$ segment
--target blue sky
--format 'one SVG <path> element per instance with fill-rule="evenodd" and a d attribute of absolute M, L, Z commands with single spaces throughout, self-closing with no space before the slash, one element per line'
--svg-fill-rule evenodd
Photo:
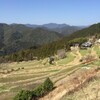
<path fill-rule="evenodd" d="M 12 23 L 33 24 L 37 24 L 54 23 L 64 23 L 72 25 L 89 25 L 91 24 L 100 22 L 100 0 L 0 0 L 0 23 L 6 23 L 10 24 Z"/>

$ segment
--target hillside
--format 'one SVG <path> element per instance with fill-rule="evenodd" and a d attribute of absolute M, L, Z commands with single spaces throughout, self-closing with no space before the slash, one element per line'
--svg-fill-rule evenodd
<path fill-rule="evenodd" d="M 94 24 L 89 27 L 78 31 L 71 35 L 71 37 L 75 38 L 78 37 L 76 38 L 81 37 L 87 37 L 95 35 L 100 36 L 100 23 L 96 23 L 98 24 Z"/>
<path fill-rule="evenodd" d="M 96 24 L 95 24 L 89 27 L 82 30 L 76 32 L 65 37 L 64 37 L 61 39 L 45 45 L 43 45 L 35 50 L 36 49 L 32 50 L 34 49 L 28 49 L 17 53 L 13 55 L 13 58 L 12 55 L 6 58 L 9 59 L 15 59 L 14 57 L 16 56 L 16 60 L 17 59 L 19 59 L 19 55 L 20 55 L 20 59 L 24 60 L 23 59 L 25 58 L 26 60 L 26 57 L 33 58 L 31 57 L 30 56 L 30 55 L 38 57 L 40 60 L 40 58 L 44 58 L 49 56 L 51 55 L 55 55 L 57 51 L 58 50 L 63 48 L 67 50 L 67 51 L 69 50 L 71 45 L 73 45 L 73 43 L 79 43 L 80 46 L 83 42 L 87 41 L 87 37 L 88 38 L 94 35 L 99 38 L 100 36 L 100 23 Z M 23 51 L 25 55 L 23 57 L 23 53 L 22 53 Z M 35 28 L 34 30 L 36 30 Z"/>
<path fill-rule="evenodd" d="M 13 24 L 9 25 L 5 24 L 0 24 L 0 46 L 1 52 L 0 50 L 1 54 L 3 52 L 8 54 L 14 52 L 18 51 L 19 50 L 26 49 L 33 46 L 37 46 L 45 44 L 50 43 L 59 39 L 62 38 L 62 34 L 61 36 L 59 33 L 45 29 L 39 28 L 35 28 L 35 29 L 24 26 L 26 25 L 18 24 Z"/>
<path fill-rule="evenodd" d="M 21 50 L 27 49 L 31 47 L 38 46 L 45 44 L 47 44 L 53 42 L 52 44 L 49 45 L 54 45 L 53 46 L 55 49 L 55 47 L 57 48 L 61 48 L 65 46 L 63 45 L 67 45 L 68 47 L 68 43 L 71 39 L 72 40 L 76 38 L 87 37 L 94 35 L 98 35 L 99 37 L 100 29 L 100 24 L 98 23 L 99 24 L 95 24 L 89 27 L 78 31 L 72 34 L 68 35 L 62 39 L 61 38 L 63 37 L 60 33 L 52 31 L 49 29 L 48 31 L 48 29 L 44 27 L 40 28 L 35 28 L 37 27 L 33 28 L 27 27 L 25 25 L 19 24 L 14 24 L 10 25 L 4 24 L 0 24 L 0 47 L 1 51 L 0 49 L 0 54 L 7 54 Z M 58 27 L 60 28 L 56 30 L 60 31 L 58 30 L 61 28 L 63 28 L 67 30 L 68 29 L 63 27 L 67 26 L 65 24 Z M 57 25 L 52 26 L 55 27 L 57 27 Z M 54 42 L 52 41 L 56 41 L 58 42 Z M 44 46 L 43 46 L 44 48 L 46 47 Z M 52 47 L 50 46 L 50 47 L 51 49 Z M 49 46 L 48 44 L 48 48 Z"/>
<path fill-rule="evenodd" d="M 88 85 L 87 86 L 92 83 L 88 83 L 96 80 L 97 84 L 96 82 L 97 85 L 94 85 L 88 89 L 92 90 L 95 88 L 95 91 L 99 90 L 98 89 L 99 83 L 100 85 L 99 77 L 100 69 L 99 71 L 100 61 L 99 57 L 100 55 L 100 51 L 98 50 L 100 47 L 96 45 L 93 46 L 93 47 L 86 50 L 77 49 L 77 52 L 72 51 L 70 52 L 66 52 L 67 57 L 63 59 L 56 59 L 54 65 L 50 65 L 48 62 L 48 58 L 47 58 L 40 60 L 25 61 L 17 63 L 18 62 L 6 63 L 0 64 L 0 100 L 13 100 L 14 96 L 21 90 L 34 90 L 34 88 L 38 86 L 48 77 L 53 81 L 55 88 L 55 89 L 48 94 L 39 100 L 67 100 L 65 99 L 67 98 L 71 98 L 69 99 L 76 100 L 73 98 L 79 99 L 81 95 L 87 95 L 82 92 L 79 92 L 83 90 L 86 94 L 89 90 L 87 92 L 82 82 L 84 82 Z M 97 60 L 93 60 L 92 62 L 85 64 L 84 64 L 81 62 L 80 61 L 81 57 L 83 57 L 83 53 L 82 53 L 83 51 L 85 56 L 88 54 L 93 55 L 93 57 Z M 80 91 L 77 93 L 76 91 L 79 84 L 80 82 L 82 86 L 82 88 L 78 90 Z M 94 92 L 94 97 L 92 98 L 93 100 L 96 96 L 97 91 L 95 94 Z M 77 84 L 76 78 L 76 76 L 78 80 L 79 78 L 79 82 Z M 93 80 L 91 80 L 88 82 L 86 81 L 92 78 L 93 76 Z M 76 94 L 75 96 L 72 94 L 73 92 Z M 97 68 L 99 68 L 97 72 L 96 73 Z M 91 95 L 92 91 L 91 92 L 88 97 Z M 99 99 L 99 94 L 97 95 Z M 69 94 L 66 93 L 69 91 Z M 77 94 L 80 93 L 80 96 Z M 90 52 L 91 50 L 91 54 Z M 18 98 L 17 100 L 19 100 Z M 94 77 L 95 76 L 97 77 Z M 63 99 L 62 98 L 63 96 Z"/>
<path fill-rule="evenodd" d="M 99 98 L 99 96 L 100 92 L 98 92 L 98 88 L 100 83 L 99 77 L 100 69 L 99 71 L 100 62 L 100 58 L 99 60 L 100 54 L 100 45 L 95 44 L 90 48 L 86 50 L 82 50 L 79 48 L 75 49 L 75 51 L 70 51 L 66 52 L 66 58 L 62 59 L 58 59 L 55 54 L 56 54 L 57 49 L 61 49 L 64 48 L 64 44 L 66 44 L 66 48 L 68 51 L 68 49 L 72 43 L 78 43 L 80 44 L 87 40 L 89 33 L 89 36 L 93 36 L 97 30 L 98 29 L 99 30 L 99 24 L 95 24 L 97 25 L 93 25 L 86 29 L 79 31 L 68 36 L 63 38 L 63 39 L 43 46 L 34 50 L 33 49 L 22 51 L 19 52 L 11 55 L 12 56 L 8 56 L 2 57 L 8 60 L 9 58 L 10 60 L 10 64 L 9 62 L 0 64 L 0 76 L 1 74 L 0 83 L 0 99 L 3 100 L 7 99 L 10 100 L 22 89 L 27 90 L 32 90 L 36 87 L 39 86 L 48 76 L 53 81 L 54 85 L 56 88 L 48 94 L 40 98 L 40 100 L 49 100 L 51 97 L 51 100 L 63 100 L 70 99 L 74 100 L 74 98 L 82 100 L 80 96 L 88 96 L 84 98 L 90 98 L 91 94 L 93 94 L 92 90 L 95 88 L 96 94 L 95 92 L 93 97 L 92 95 L 91 99 L 98 98 Z M 46 57 L 49 55 L 54 55 L 55 57 L 55 61 L 54 65 L 50 65 L 48 62 L 48 58 Z M 88 64 L 88 61 L 84 63 L 79 60 L 84 57 L 88 57 L 89 54 L 92 59 L 93 56 L 93 58 Z M 42 58 L 38 60 L 36 60 L 30 59 L 35 56 L 40 57 Z M 87 30 L 85 35 L 80 32 L 84 32 L 82 31 Z M 99 31 L 98 32 L 97 37 L 99 37 Z M 98 28 L 94 31 L 92 31 L 96 28 Z M 82 38 L 82 37 L 86 37 L 87 38 Z M 27 57 L 27 60 L 23 60 L 26 59 Z M 98 70 L 98 71 L 95 70 L 99 69 Z M 97 84 L 95 85 L 92 84 Z M 87 93 L 88 95 L 85 94 Z"/>

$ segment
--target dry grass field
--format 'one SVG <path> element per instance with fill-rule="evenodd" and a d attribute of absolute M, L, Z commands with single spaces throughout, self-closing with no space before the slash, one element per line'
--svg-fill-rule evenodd
<path fill-rule="evenodd" d="M 80 88 L 80 89 L 76 91 L 69 94 L 67 94 L 62 98 L 60 99 L 63 100 L 100 100 L 100 71 L 96 76 L 96 78 L 93 78 L 92 81 L 89 82 L 85 84 L 85 86 Z"/>
<path fill-rule="evenodd" d="M 48 63 L 44 64 L 44 63 L 47 59 L 47 58 L 43 60 L 36 61 L 32 61 L 24 62 L 24 61 L 19 63 L 15 62 L 11 63 L 0 64 L 0 100 L 12 100 L 16 93 L 21 90 L 24 89 L 31 90 L 35 87 L 42 83 L 47 77 L 51 77 L 50 78 L 55 84 L 55 86 L 58 86 L 63 83 L 67 81 L 65 81 L 66 77 L 68 80 L 68 76 L 73 74 L 74 73 L 79 71 L 77 70 L 82 70 L 88 67 L 89 68 L 91 68 L 95 66 L 99 66 L 100 65 L 99 61 L 96 61 L 88 65 L 82 65 L 80 61 L 79 61 L 83 55 L 78 51 L 79 52 L 73 53 L 74 52 L 69 52 L 67 53 L 67 57 L 61 60 L 57 60 L 55 64 L 53 65 L 49 65 Z M 98 54 L 98 51 L 96 50 L 96 54 Z M 68 99 L 66 99 L 62 98 L 65 100 L 70 100 Z M 85 54 L 85 52 L 83 51 L 80 52 L 84 52 L 84 56 Z M 92 84 L 90 83 L 88 84 L 90 84 L 89 86 Z M 74 100 L 75 99 L 70 99 L 72 100 Z M 95 50 L 96 48 L 96 47 L 94 48 Z M 87 50 L 86 53 L 87 55 Z M 74 98 L 74 95 L 73 96 Z"/>

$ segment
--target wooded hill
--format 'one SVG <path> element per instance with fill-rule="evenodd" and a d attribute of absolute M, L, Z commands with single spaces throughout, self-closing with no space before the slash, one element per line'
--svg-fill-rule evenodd
<path fill-rule="evenodd" d="M 94 24 L 89 27 L 78 31 L 73 34 L 69 35 L 73 38 L 75 38 L 78 37 L 76 38 L 81 37 L 89 37 L 95 35 L 100 36 L 100 23 L 96 24 Z"/>
<path fill-rule="evenodd" d="M 45 44 L 50 43 L 57 40 L 62 38 L 62 35 L 56 32 L 45 29 L 39 28 L 35 28 L 35 29 L 24 26 L 26 25 L 18 24 L 14 24 L 10 25 L 4 24 L 0 24 L 0 54 L 9 54 L 20 50 L 27 49 L 33 46 L 39 46 Z"/>
<path fill-rule="evenodd" d="M 63 38 L 63 39 L 47 44 L 44 45 L 38 48 L 34 48 L 34 47 L 29 49 L 20 51 L 16 53 L 12 54 L 8 56 L 3 57 L 7 59 L 5 60 L 9 61 L 9 59 L 12 61 L 19 61 L 28 60 L 32 60 L 34 56 L 35 57 L 38 57 L 38 59 L 44 58 L 52 55 L 55 55 L 58 49 L 63 49 L 61 48 L 68 50 L 69 50 L 71 44 L 72 45 L 73 43 L 77 43 L 81 44 L 86 41 L 87 41 L 88 37 L 95 35 L 98 37 L 100 36 L 100 23 L 96 24 L 95 24 L 91 26 L 90 27 L 76 32 L 68 36 Z"/>

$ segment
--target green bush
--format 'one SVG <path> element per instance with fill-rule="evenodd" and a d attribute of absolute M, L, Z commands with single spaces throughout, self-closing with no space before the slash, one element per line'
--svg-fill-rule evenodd
<path fill-rule="evenodd" d="M 21 90 L 15 97 L 13 100 L 30 100 L 32 97 L 31 92 L 29 91 Z"/>
<path fill-rule="evenodd" d="M 38 87 L 34 89 L 33 94 L 38 97 L 40 97 L 52 90 L 53 90 L 53 85 L 52 81 L 48 78 L 44 81 L 44 83 Z"/>
<path fill-rule="evenodd" d="M 37 87 L 32 91 L 27 91 L 23 90 L 18 93 L 13 100 L 32 100 L 32 98 L 38 98 L 41 97 L 46 94 L 50 91 L 53 90 L 53 85 L 52 81 L 48 78 L 44 81 L 44 83 Z M 37 99 L 35 99 L 35 100 L 36 100 Z"/>
<path fill-rule="evenodd" d="M 53 90 L 53 84 L 51 80 L 49 79 L 51 78 L 47 78 L 44 83 L 44 90 L 47 92 Z"/>
<path fill-rule="evenodd" d="M 44 88 L 43 84 L 37 87 L 33 90 L 33 96 L 40 97 L 44 94 Z"/>

